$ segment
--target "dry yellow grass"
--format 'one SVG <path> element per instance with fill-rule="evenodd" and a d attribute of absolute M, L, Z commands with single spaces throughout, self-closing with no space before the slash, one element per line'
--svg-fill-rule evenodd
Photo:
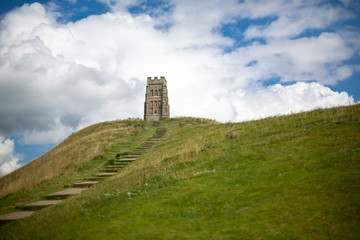
<path fill-rule="evenodd" d="M 66 177 L 83 164 L 90 161 L 95 157 L 103 154 L 105 149 L 109 148 L 115 144 L 119 145 L 128 141 L 127 137 L 137 131 L 144 129 L 145 123 L 139 120 L 129 120 L 106 122 L 96 124 L 83 129 L 73 134 L 50 151 L 42 156 L 0 179 L 0 197 L 24 189 L 33 187 L 45 181 L 53 178 L 62 174 Z"/>

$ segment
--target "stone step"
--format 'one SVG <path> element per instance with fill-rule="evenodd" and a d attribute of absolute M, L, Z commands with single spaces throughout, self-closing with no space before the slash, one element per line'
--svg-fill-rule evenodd
<path fill-rule="evenodd" d="M 124 158 L 117 161 L 118 162 L 130 162 L 136 160 L 136 158 Z"/>
<path fill-rule="evenodd" d="M 63 200 L 43 200 L 41 201 L 35 202 L 24 205 L 24 207 L 23 208 L 35 211 L 53 205 L 58 204 Z"/>
<path fill-rule="evenodd" d="M 100 177 L 109 177 L 117 174 L 115 173 L 108 173 L 104 172 L 102 173 L 98 173 L 97 176 Z"/>
<path fill-rule="evenodd" d="M 138 154 L 134 153 L 134 154 L 127 155 L 128 158 L 136 158 L 140 156 L 140 154 Z"/>
<path fill-rule="evenodd" d="M 103 172 L 108 173 L 117 173 L 118 171 L 118 169 L 102 169 L 99 171 Z"/>
<path fill-rule="evenodd" d="M 69 196 L 81 193 L 86 188 L 70 188 L 57 192 L 47 195 L 46 198 L 54 199 L 63 199 Z"/>
<path fill-rule="evenodd" d="M 118 166 L 118 168 L 114 167 L 115 168 L 108 168 L 111 169 L 115 169 L 119 170 L 127 166 L 129 164 L 127 163 L 118 163 L 120 164 L 116 164 L 113 166 Z"/>
<path fill-rule="evenodd" d="M 123 158 L 118 160 L 136 160 L 136 158 L 134 157 L 127 157 Z"/>
<path fill-rule="evenodd" d="M 123 162 L 116 162 L 112 165 L 117 166 L 119 166 L 122 167 L 120 166 L 125 167 L 127 165 L 128 165 L 129 162 L 127 161 Z"/>
<path fill-rule="evenodd" d="M 113 164 L 115 165 L 109 165 L 105 167 L 108 169 L 119 169 L 124 167 L 128 164 Z"/>
<path fill-rule="evenodd" d="M 72 184 L 72 187 L 75 188 L 88 188 L 93 185 L 99 182 L 97 181 L 87 181 L 83 182 L 77 183 Z"/>
<path fill-rule="evenodd" d="M 19 212 L 14 212 L 6 214 L 0 215 L 0 226 L 1 226 L 9 222 L 24 218 L 29 216 L 33 214 L 35 212 L 33 211 L 17 211 Z"/>

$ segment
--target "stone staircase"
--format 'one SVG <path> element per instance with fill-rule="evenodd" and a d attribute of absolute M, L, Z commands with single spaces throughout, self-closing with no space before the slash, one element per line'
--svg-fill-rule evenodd
<path fill-rule="evenodd" d="M 24 218 L 32 215 L 36 211 L 49 206 L 61 203 L 62 200 L 70 196 L 75 195 L 80 193 L 84 190 L 88 188 L 102 180 L 115 175 L 123 168 L 130 164 L 134 161 L 155 144 L 161 139 L 166 132 L 166 128 L 159 128 L 156 135 L 151 139 L 146 142 L 134 152 L 129 154 L 123 158 L 118 159 L 120 155 L 116 156 L 113 164 L 101 168 L 99 173 L 95 176 L 87 178 L 87 181 L 81 182 L 73 183 L 70 187 L 58 192 L 53 193 L 45 196 L 45 200 L 41 200 L 37 202 L 26 204 L 20 207 L 18 207 L 25 211 L 18 211 L 6 214 L 0 215 L 0 226 L 12 221 Z M 153 126 L 158 127 L 158 123 L 156 121 Z"/>

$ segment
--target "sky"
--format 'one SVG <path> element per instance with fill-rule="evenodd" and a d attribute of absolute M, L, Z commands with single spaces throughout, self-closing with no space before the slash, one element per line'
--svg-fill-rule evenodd
<path fill-rule="evenodd" d="M 37 2 L 20 0 L 11 0 L 1 2 L 0 9 L 0 177 L 40 156 L 74 132 L 95 123 L 110 120 L 133 118 L 142 118 L 147 77 L 165 76 L 167 80 L 171 117 L 182 116 L 204 117 L 223 122 L 238 122 L 322 108 L 354 104 L 360 101 L 360 0 L 242 0 L 172 0 L 154 1 L 132 0 L 42 0 Z"/>

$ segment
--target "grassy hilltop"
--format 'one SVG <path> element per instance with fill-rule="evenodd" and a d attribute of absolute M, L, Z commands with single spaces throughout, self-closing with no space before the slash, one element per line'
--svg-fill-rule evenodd
<path fill-rule="evenodd" d="M 360 239 L 360 105 L 327 109 L 240 123 L 221 124 L 210 120 L 191 118 L 178 118 L 160 122 L 160 127 L 167 127 L 167 132 L 160 142 L 116 175 L 95 185 L 80 195 L 69 198 L 61 203 L 44 209 L 27 218 L 0 227 L 0 239 Z M 118 154 L 125 155 L 135 149 L 155 134 L 156 130 L 150 123 L 136 120 L 100 123 L 75 133 L 49 153 L 0 180 L 0 213 L 14 211 L 9 207 L 27 199 L 34 201 L 47 194 L 97 171 L 100 165 L 110 161 Z"/>

